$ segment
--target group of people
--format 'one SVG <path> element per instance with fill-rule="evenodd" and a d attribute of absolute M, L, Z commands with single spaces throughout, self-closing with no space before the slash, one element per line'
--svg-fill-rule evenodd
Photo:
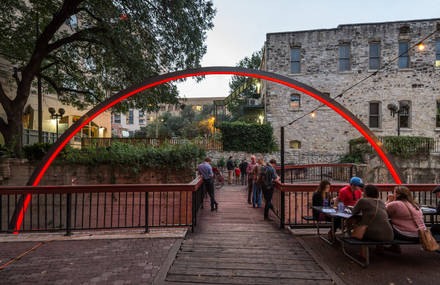
<path fill-rule="evenodd" d="M 272 199 L 275 183 L 280 180 L 275 170 L 276 164 L 276 159 L 271 159 L 269 163 L 265 163 L 263 158 L 256 159 L 256 157 L 252 155 L 251 158 L 251 162 L 247 164 L 246 169 L 247 180 L 248 198 L 248 203 L 253 205 L 254 208 L 258 208 L 261 207 L 262 199 L 263 195 L 265 202 L 264 215 L 264 219 L 267 220 L 269 219 L 269 210 L 272 209 L 273 211 Z"/>
<path fill-rule="evenodd" d="M 247 184 L 248 190 L 248 203 L 252 203 L 254 208 L 261 206 L 263 196 L 265 201 L 264 215 L 264 219 L 269 219 L 269 209 L 273 210 L 272 199 L 275 183 L 280 180 L 275 170 L 276 164 L 276 160 L 274 159 L 270 160 L 268 164 L 264 162 L 263 157 L 256 160 L 256 156 L 251 156 L 251 162 L 247 164 L 246 160 L 243 160 L 239 167 L 240 167 L 242 171 L 233 164 L 232 157 L 229 157 L 227 164 L 228 174 L 228 181 L 230 185 L 232 181 L 233 172 L 238 169 L 241 172 L 236 176 L 241 177 L 242 186 L 243 185 Z M 215 199 L 214 188 L 214 174 L 211 165 L 210 166 L 211 160 L 208 156 L 201 165 L 198 166 L 198 171 L 203 180 L 203 184 L 204 190 L 209 194 L 211 207 L 211 211 L 216 211 L 218 208 L 218 204 Z"/>
<path fill-rule="evenodd" d="M 379 198 L 379 192 L 376 186 L 369 184 L 364 187 L 362 180 L 357 177 L 350 178 L 350 185 L 340 189 L 337 197 L 333 199 L 330 198 L 330 191 L 331 185 L 329 181 L 325 180 L 321 181 L 319 186 L 312 199 L 313 206 L 323 206 L 330 205 L 332 202 L 336 204 L 341 203 L 345 206 L 352 206 L 352 216 L 357 218 L 356 224 L 368 226 L 363 238 L 376 241 L 391 241 L 395 239 L 413 241 L 419 241 L 419 230 L 426 230 L 426 226 L 423 219 L 423 214 L 419 205 L 414 199 L 409 189 L 405 186 L 395 186 L 393 194 L 388 195 L 386 203 Z M 329 219 L 316 210 L 313 210 L 314 220 L 322 220 Z M 440 226 L 435 225 L 430 229 L 433 234 L 440 234 Z M 335 219 L 334 224 L 335 228 L 341 227 L 341 220 Z M 440 187 L 436 187 L 433 192 L 440 198 Z M 393 250 L 400 251 L 399 246 L 392 246 Z M 440 203 L 437 209 L 440 210 Z"/>
<path fill-rule="evenodd" d="M 226 166 L 226 167 L 228 171 L 228 184 L 231 185 L 233 181 L 233 177 L 235 174 L 235 183 L 238 185 L 241 181 L 241 185 L 246 185 L 246 180 L 247 174 L 246 170 L 248 165 L 248 163 L 245 158 L 242 161 L 237 167 L 236 163 L 233 160 L 233 156 L 229 156 Z"/>

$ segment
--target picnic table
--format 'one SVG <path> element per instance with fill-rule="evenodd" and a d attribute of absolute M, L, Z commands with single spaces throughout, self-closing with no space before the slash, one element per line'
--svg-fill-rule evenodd
<path fill-rule="evenodd" d="M 353 216 L 350 209 L 345 208 L 343 212 L 339 212 L 333 208 L 313 206 L 312 208 L 317 211 L 331 218 L 331 236 L 328 238 L 320 234 L 319 229 L 319 220 L 315 224 L 317 228 L 317 233 L 320 238 L 326 242 L 332 245 L 339 239 L 342 243 L 342 250 L 344 254 L 357 263 L 363 267 L 369 266 L 369 259 L 368 246 L 380 245 L 384 245 L 385 243 L 381 242 L 358 240 L 351 238 L 350 237 L 348 232 L 344 231 L 344 221 L 341 222 L 341 229 L 343 234 L 342 238 L 336 238 L 336 230 L 334 224 L 336 218 L 340 218 L 344 220 L 349 218 Z M 360 261 L 347 252 L 346 253 L 345 244 L 346 243 L 353 245 L 359 245 L 366 248 L 366 253 L 365 262 Z M 424 216 L 430 216 L 431 226 L 433 223 L 433 217 L 438 214 L 435 208 L 428 207 L 422 206 L 421 210 Z M 396 241 L 390 243 L 386 243 L 386 244 L 390 244 L 394 243 L 399 244 L 414 244 L 414 242 L 402 241 L 398 241 L 394 240 Z"/>

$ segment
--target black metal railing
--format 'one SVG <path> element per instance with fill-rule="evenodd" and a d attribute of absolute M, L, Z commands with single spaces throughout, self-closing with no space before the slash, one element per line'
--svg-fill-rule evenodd
<path fill-rule="evenodd" d="M 312 197 L 318 186 L 318 184 L 277 184 L 275 188 L 274 199 L 275 214 L 280 220 L 280 225 L 287 225 L 293 227 L 302 227 L 313 226 L 313 222 L 302 218 L 312 216 Z M 436 207 L 439 200 L 436 195 L 431 192 L 438 185 L 430 184 L 408 184 L 407 186 L 412 193 L 414 198 L 420 205 L 424 205 Z M 375 184 L 378 188 L 380 192 L 380 198 L 384 201 L 386 201 L 389 194 L 392 194 L 395 184 Z M 331 197 L 337 197 L 338 191 L 348 184 L 332 184 L 330 192 Z M 425 222 L 429 225 L 432 221 L 431 217 L 425 216 Z M 282 197 L 284 195 L 284 203 L 281 203 Z"/>
<path fill-rule="evenodd" d="M 341 181 L 339 182 L 348 181 L 352 177 L 356 175 L 356 164 L 308 164 L 306 165 L 289 165 L 285 166 L 285 183 L 308 182 L 313 182 L 320 181 L 325 179 L 331 181 Z M 280 174 L 280 167 L 277 167 L 278 174 Z"/>
<path fill-rule="evenodd" d="M 21 195 L 31 195 L 31 200 L 24 215 L 20 231 L 60 231 L 65 230 L 68 234 L 74 230 L 137 228 L 143 228 L 147 231 L 152 227 L 195 227 L 197 220 L 197 214 L 202 202 L 202 181 L 198 178 L 188 184 L 169 184 L 147 185 L 130 184 L 126 185 L 94 185 L 21 187 L 17 186 L 9 187 L 0 187 L 0 232 L 11 231 L 16 222 L 11 220 Z"/>

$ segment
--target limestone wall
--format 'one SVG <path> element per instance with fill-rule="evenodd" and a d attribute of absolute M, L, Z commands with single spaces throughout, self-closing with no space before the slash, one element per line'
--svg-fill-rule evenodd
<path fill-rule="evenodd" d="M 351 25 L 341 25 L 334 29 L 328 29 L 308 31 L 274 33 L 268 34 L 265 46 L 265 70 L 281 74 L 311 86 L 320 91 L 335 97 L 349 87 L 373 73 L 369 68 L 369 43 L 378 42 L 380 46 L 380 60 L 381 66 L 398 55 L 399 41 L 409 41 L 410 47 L 435 30 L 440 19 L 429 20 Z M 368 126 L 369 122 L 369 101 L 380 101 L 380 128 L 372 129 L 377 136 L 396 135 L 397 119 L 390 115 L 386 105 L 403 100 L 411 101 L 410 128 L 401 129 L 401 135 L 439 137 L 440 129 L 436 127 L 436 100 L 440 100 L 440 68 L 435 67 L 437 37 L 432 37 L 424 42 L 426 49 L 422 51 L 409 51 L 409 68 L 399 69 L 396 61 L 379 73 L 346 93 L 336 100 L 352 112 Z M 348 149 L 348 140 L 361 136 L 352 126 L 327 106 L 318 110 L 315 117 L 308 116 L 285 128 L 286 150 L 293 156 L 298 152 L 346 153 Z M 274 128 L 275 137 L 279 142 L 280 134 L 280 127 L 303 115 L 319 105 L 318 101 L 305 94 L 275 83 L 263 82 L 267 120 Z M 338 72 L 339 48 L 340 43 L 349 43 L 351 52 L 350 62 L 351 70 Z M 290 70 L 290 51 L 292 47 L 301 47 L 300 73 L 292 74 Z M 300 108 L 290 107 L 290 97 L 292 93 L 301 94 Z M 300 150 L 289 149 L 289 143 L 293 139 L 301 142 Z M 405 26 L 409 26 L 409 34 L 402 34 L 399 29 Z"/>

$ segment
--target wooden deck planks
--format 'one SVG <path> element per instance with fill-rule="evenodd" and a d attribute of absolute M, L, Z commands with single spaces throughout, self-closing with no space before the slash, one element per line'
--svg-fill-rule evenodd
<path fill-rule="evenodd" d="M 291 234 L 284 230 L 280 230 L 277 222 L 263 221 L 263 210 L 254 208 L 247 203 L 247 194 L 242 187 L 234 186 L 226 186 L 216 193 L 216 198 L 219 204 L 219 212 L 210 212 L 209 207 L 209 199 L 205 199 L 205 208 L 200 211 L 198 225 L 195 233 L 191 234 L 183 243 L 166 277 L 166 284 L 325 284 L 332 284 L 332 280 Z"/>

